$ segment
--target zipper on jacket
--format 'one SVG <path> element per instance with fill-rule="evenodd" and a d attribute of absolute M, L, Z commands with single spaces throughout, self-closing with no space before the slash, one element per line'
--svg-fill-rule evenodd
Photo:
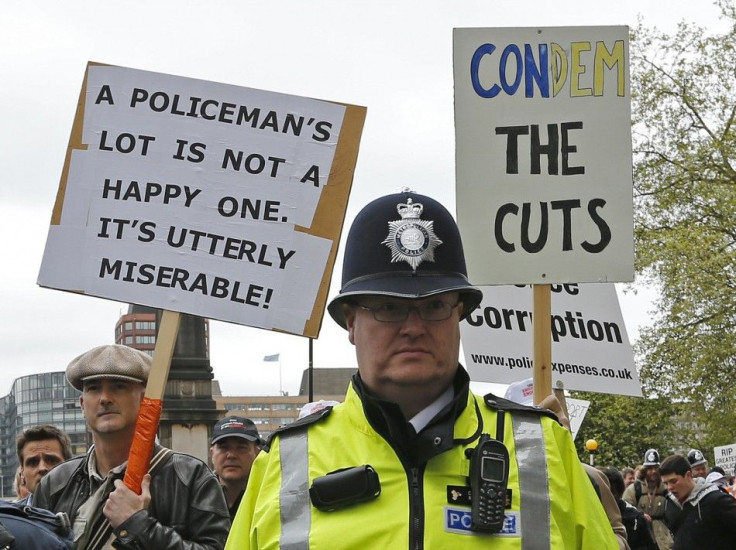
<path fill-rule="evenodd" d="M 423 489 L 421 481 L 424 470 L 424 466 L 419 468 L 413 467 L 407 471 L 409 479 L 409 513 L 410 519 L 409 546 L 411 550 L 421 550 L 423 547 L 424 523 Z"/>

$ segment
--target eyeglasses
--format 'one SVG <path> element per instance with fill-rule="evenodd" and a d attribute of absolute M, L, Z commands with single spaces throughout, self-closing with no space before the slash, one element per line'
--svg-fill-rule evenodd
<path fill-rule="evenodd" d="M 425 302 L 418 306 L 411 306 L 403 302 L 385 302 L 375 306 L 368 306 L 357 303 L 357 307 L 371 312 L 376 321 L 394 323 L 403 322 L 407 319 L 411 311 L 417 311 L 420 318 L 425 321 L 440 321 L 448 319 L 451 315 L 453 311 L 460 303 L 459 301 L 453 304 L 448 303 L 441 300 L 434 300 Z"/>

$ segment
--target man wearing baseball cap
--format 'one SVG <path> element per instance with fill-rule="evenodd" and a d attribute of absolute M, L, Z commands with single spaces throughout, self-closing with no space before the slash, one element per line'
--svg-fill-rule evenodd
<path fill-rule="evenodd" d="M 210 452 L 214 471 L 220 481 L 232 521 L 234 518 L 246 487 L 253 463 L 260 450 L 261 439 L 254 423 L 249 419 L 243 417 L 231 415 L 219 420 L 215 425 L 211 442 Z"/>
<path fill-rule="evenodd" d="M 76 548 L 91 550 L 114 547 L 159 550 L 163 548 L 222 549 L 230 523 L 225 502 L 216 478 L 203 462 L 195 458 L 155 445 L 149 471 L 143 478 L 140 496 L 127 488 L 122 482 L 152 359 L 143 352 L 121 345 L 98 346 L 76 358 L 67 367 L 66 375 L 71 385 L 82 392 L 80 404 L 94 443 L 85 456 L 74 458 L 54 468 L 42 480 L 34 497 L 34 505 L 68 515 L 73 527 Z"/>
<path fill-rule="evenodd" d="M 485 548 L 518 549 L 532 541 L 536 548 L 619 548 L 598 498 L 578 458 L 570 434 L 549 411 L 514 403 L 491 395 L 477 396 L 469 391 L 469 375 L 458 363 L 460 338 L 459 323 L 481 302 L 482 292 L 468 282 L 464 254 L 457 224 L 447 210 L 435 200 L 408 190 L 371 201 L 355 218 L 346 241 L 341 292 L 327 307 L 331 317 L 344 329 L 355 348 L 359 368 L 350 385 L 344 404 L 326 408 L 278 430 L 270 437 L 268 452 L 258 456 L 228 539 L 227 549 L 286 548 Z M 504 447 L 509 455 L 480 456 L 482 449 Z M 471 482 L 483 489 L 471 492 Z"/>

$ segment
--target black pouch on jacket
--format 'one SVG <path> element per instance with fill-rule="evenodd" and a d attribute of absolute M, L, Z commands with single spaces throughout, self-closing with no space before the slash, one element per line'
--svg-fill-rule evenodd
<path fill-rule="evenodd" d="M 334 511 L 345 507 L 375 499 L 380 495 L 381 489 L 378 475 L 370 465 L 365 465 L 337 470 L 315 479 L 309 491 L 311 502 L 318 509 L 324 511 Z"/>

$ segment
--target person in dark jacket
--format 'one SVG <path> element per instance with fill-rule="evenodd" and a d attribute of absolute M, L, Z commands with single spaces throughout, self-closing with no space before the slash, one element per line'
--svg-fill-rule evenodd
<path fill-rule="evenodd" d="M 684 456 L 673 455 L 668 457 L 661 463 L 660 474 L 669 491 L 669 496 L 665 509 L 665 521 L 674 535 L 673 550 L 689 550 L 706 547 L 710 550 L 731 550 L 736 548 L 736 499 L 722 492 L 714 485 L 701 478 L 693 478 L 690 464 Z"/>
<path fill-rule="evenodd" d="M 627 532 L 627 542 L 632 550 L 660 550 L 653 535 L 650 523 L 642 512 L 627 502 L 622 499 L 625 488 L 624 478 L 621 472 L 617 468 L 609 467 L 602 470 L 603 474 L 607 477 L 610 483 L 611 492 L 615 499 L 621 514 L 622 520 Z"/>
<path fill-rule="evenodd" d="M 243 497 L 253 463 L 260 451 L 263 443 L 258 432 L 257 428 L 252 420 L 239 416 L 229 415 L 219 420 L 215 425 L 211 441 L 210 454 L 214 471 L 221 485 L 229 510 L 231 521 L 233 520 Z"/>
<path fill-rule="evenodd" d="M 36 506 L 69 516 L 74 534 L 75 548 L 90 550 L 109 548 L 145 550 L 216 550 L 224 547 L 230 525 L 228 510 L 217 479 L 205 463 L 193 457 L 155 445 L 148 474 L 143 477 L 140 496 L 128 488 L 122 482 L 152 359 L 143 352 L 122 345 L 107 345 L 95 348 L 74 359 L 67 368 L 67 378 L 72 386 L 82 391 L 80 401 L 94 444 L 85 456 L 74 458 L 57 466 L 42 479 L 34 496 Z"/>

